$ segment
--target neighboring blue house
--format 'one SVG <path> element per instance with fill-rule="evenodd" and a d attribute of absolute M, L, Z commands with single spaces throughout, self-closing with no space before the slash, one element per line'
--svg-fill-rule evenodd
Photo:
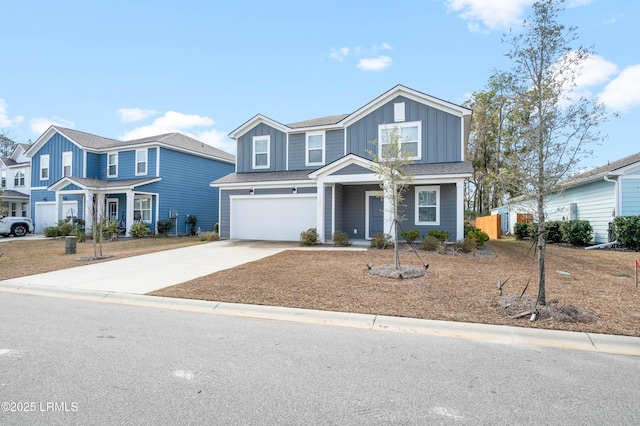
<path fill-rule="evenodd" d="M 37 232 L 42 232 L 45 227 L 56 225 L 61 218 L 76 217 L 84 219 L 87 229 L 91 227 L 95 196 L 99 217 L 105 217 L 122 225 L 128 236 L 132 223 L 143 222 L 155 232 L 158 220 L 174 218 L 178 226 L 172 232 L 185 235 L 189 230 L 186 220 L 187 215 L 196 215 L 199 227 L 204 231 L 213 230 L 218 218 L 218 191 L 210 188 L 209 181 L 226 175 L 234 170 L 235 156 L 179 133 L 172 133 L 129 141 L 119 141 L 52 125 L 25 153 L 31 160 L 31 215 L 35 222 Z"/>
<path fill-rule="evenodd" d="M 472 173 L 471 163 L 463 161 L 470 129 L 471 110 L 398 85 L 351 114 L 333 116 L 285 125 L 258 114 L 232 132 L 229 136 L 237 142 L 237 160 L 235 173 L 212 182 L 211 186 L 220 188 L 220 236 L 226 239 L 299 240 L 301 231 L 316 227 L 321 241 L 331 240 L 334 231 L 343 230 L 353 239 L 368 239 L 377 232 L 391 233 L 391 220 L 385 200 L 380 199 L 380 178 L 374 173 L 371 151 L 378 152 L 380 143 L 390 131 L 396 130 L 402 134 L 402 149 L 414 163 L 407 170 L 413 177 L 410 188 L 405 194 L 403 213 L 406 219 L 401 225 L 406 229 L 417 229 L 424 235 L 433 229 L 450 231 L 450 239 L 462 239 L 464 223 L 464 182 Z"/>
<path fill-rule="evenodd" d="M 572 177 L 562 182 L 560 191 L 547 197 L 545 207 L 546 220 L 572 220 L 577 219 L 589 221 L 594 231 L 594 241 L 599 244 L 609 242 L 609 225 L 616 216 L 629 216 L 640 215 L 640 152 Z M 513 232 L 517 214 L 531 214 L 535 220 L 536 208 L 532 200 L 515 200 L 504 206 L 492 210 L 492 214 L 501 214 L 503 218 L 503 231 Z"/>
<path fill-rule="evenodd" d="M 9 157 L 0 157 L 0 216 L 19 216 L 30 217 L 29 203 L 30 183 L 30 173 L 31 167 L 29 159 L 25 154 L 31 145 L 25 144 L 17 144 Z"/>

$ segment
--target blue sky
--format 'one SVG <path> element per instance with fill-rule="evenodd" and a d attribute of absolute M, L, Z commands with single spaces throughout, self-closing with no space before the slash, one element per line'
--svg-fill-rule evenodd
<path fill-rule="evenodd" d="M 530 11 L 531 0 L 428 0 L 408 2 L 327 0 L 313 3 L 293 1 L 120 1 L 99 2 L 63 1 L 8 1 L 2 5 L 0 84 L 0 131 L 18 142 L 35 141 L 51 123 L 120 140 L 179 131 L 235 154 L 235 148 L 226 135 L 258 113 L 283 123 L 352 112 L 398 84 L 459 104 L 463 103 L 473 91 L 483 90 L 492 71 L 512 67 L 505 55 L 510 46 L 501 42 L 503 32 L 517 27 Z M 560 22 L 577 26 L 581 44 L 594 47 L 597 55 L 585 68 L 580 92 L 597 97 L 613 112 L 621 113 L 600 128 L 608 137 L 582 166 L 600 165 L 640 151 L 640 52 L 638 48 L 640 0 L 567 0 Z"/>

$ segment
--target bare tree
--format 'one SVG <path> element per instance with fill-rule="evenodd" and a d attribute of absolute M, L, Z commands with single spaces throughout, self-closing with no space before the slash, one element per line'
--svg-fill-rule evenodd
<path fill-rule="evenodd" d="M 581 159 L 590 154 L 588 144 L 599 141 L 598 125 L 606 119 L 604 107 L 595 100 L 577 96 L 575 92 L 575 82 L 581 71 L 581 67 L 593 52 L 585 47 L 570 47 L 578 38 L 575 26 L 567 28 L 558 22 L 557 17 L 562 0 L 541 0 L 534 3 L 532 15 L 523 23 L 522 32 L 506 34 L 504 41 L 511 43 L 511 50 L 505 55 L 514 62 L 511 76 L 516 107 L 510 117 L 511 123 L 518 128 L 516 142 L 508 159 L 511 170 L 518 171 L 511 176 L 511 184 L 521 187 L 524 193 L 535 199 L 538 227 L 538 305 L 546 305 L 545 282 L 545 197 L 556 189 L 559 182 L 574 170 Z"/>
<path fill-rule="evenodd" d="M 403 153 L 401 144 L 402 138 L 401 131 L 396 127 L 383 132 L 382 140 L 379 145 L 377 140 L 372 141 L 378 148 L 374 151 L 368 151 L 374 160 L 374 170 L 381 179 L 380 188 L 382 189 L 383 199 L 388 200 L 388 211 L 392 220 L 391 226 L 394 245 L 394 250 L 395 268 L 400 270 L 400 263 L 398 245 L 398 224 L 405 219 L 400 212 L 404 198 L 403 194 L 407 189 L 412 177 L 406 170 L 407 166 L 411 164 L 411 161 L 406 159 L 408 153 Z"/>

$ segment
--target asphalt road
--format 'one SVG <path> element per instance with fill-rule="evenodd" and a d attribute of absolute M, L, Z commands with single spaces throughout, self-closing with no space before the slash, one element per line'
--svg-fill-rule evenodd
<path fill-rule="evenodd" d="M 599 424 L 640 425 L 640 357 L 417 335 L 242 318 L 0 292 L 0 425 L 111 424 L 258 424 L 262 425 L 345 424 Z"/>

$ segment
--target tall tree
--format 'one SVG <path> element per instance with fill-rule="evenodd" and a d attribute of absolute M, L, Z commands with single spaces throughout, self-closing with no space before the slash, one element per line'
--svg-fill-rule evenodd
<path fill-rule="evenodd" d="M 2 131 L 0 131 L 0 157 L 9 157 L 15 148 L 17 143 L 14 141 Z"/>
<path fill-rule="evenodd" d="M 510 73 L 514 86 L 514 99 L 516 106 L 510 118 L 511 123 L 517 127 L 518 131 L 516 142 L 508 159 L 511 163 L 511 170 L 518 170 L 511 183 L 522 188 L 524 193 L 535 199 L 536 218 L 538 223 L 538 290 L 537 305 L 546 305 L 545 276 L 545 198 L 557 188 L 558 183 L 574 170 L 580 159 L 590 154 L 587 145 L 600 139 L 598 125 L 606 119 L 604 107 L 595 100 L 575 96 L 575 82 L 586 60 L 593 54 L 592 50 L 581 46 L 571 47 L 578 39 L 576 27 L 566 27 L 557 21 L 563 0 L 539 0 L 533 6 L 532 14 L 523 24 L 522 32 L 505 34 L 505 41 L 511 44 L 511 50 L 505 55 L 515 63 Z"/>

